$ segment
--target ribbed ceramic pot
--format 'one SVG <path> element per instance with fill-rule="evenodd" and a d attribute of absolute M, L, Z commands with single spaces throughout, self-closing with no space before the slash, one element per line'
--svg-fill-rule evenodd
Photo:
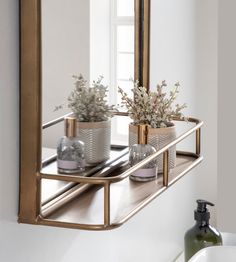
<path fill-rule="evenodd" d="M 77 122 L 77 134 L 79 139 L 85 143 L 85 156 L 86 164 L 89 166 L 93 166 L 106 160 L 109 159 L 110 153 L 111 128 L 111 122 L 109 119 L 108 121 L 96 122 Z"/>
<path fill-rule="evenodd" d="M 148 137 L 148 143 L 154 147 L 157 151 L 172 141 L 176 138 L 176 129 L 174 124 L 170 123 L 170 126 L 163 128 L 149 128 Z M 134 125 L 130 124 L 129 127 L 129 146 L 134 145 L 132 144 L 137 144 L 138 138 L 138 127 Z M 174 146 L 169 149 L 169 165 L 170 169 L 174 168 L 175 167 L 176 155 L 176 147 Z M 157 157 L 158 173 L 162 173 L 163 171 L 163 154 Z"/>

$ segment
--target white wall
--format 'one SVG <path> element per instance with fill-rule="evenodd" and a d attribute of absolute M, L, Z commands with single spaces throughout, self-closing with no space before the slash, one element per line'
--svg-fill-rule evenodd
<path fill-rule="evenodd" d="M 177 102 L 181 104 L 186 103 L 188 108 L 183 113 L 188 116 L 196 115 L 196 107 L 197 103 L 196 96 L 196 91 L 197 83 L 196 79 L 197 71 L 197 56 L 196 58 L 197 45 L 196 41 L 197 37 L 196 27 L 198 23 L 196 19 L 196 0 L 164 0 L 152 0 L 151 11 L 151 29 L 150 80 L 150 88 L 155 89 L 157 84 L 162 82 L 165 79 L 168 85 L 165 89 L 167 93 L 173 88 L 176 82 L 180 82 L 180 92 Z M 194 136 L 187 140 L 187 144 L 184 140 L 184 146 L 178 145 L 183 150 L 185 149 L 192 150 L 194 145 Z M 183 130 L 177 123 L 178 130 Z"/>
<path fill-rule="evenodd" d="M 199 1 L 195 1 L 195 19 L 198 21 L 196 25 L 196 61 L 195 90 L 196 110 L 194 113 L 195 116 L 201 118 L 204 122 L 204 126 L 202 130 L 202 150 L 204 157 L 204 163 L 200 166 L 199 171 L 201 175 L 197 185 L 200 191 L 200 196 L 209 200 L 216 204 L 216 210 L 218 206 L 217 197 L 217 149 L 217 112 L 218 108 L 217 101 L 218 93 L 217 68 L 218 58 L 217 54 L 218 46 L 218 0 L 201 0 Z M 216 220 L 216 215 L 212 219 Z"/>
<path fill-rule="evenodd" d="M 236 192 L 235 187 L 236 183 L 235 166 L 235 149 L 236 145 L 235 134 L 235 100 L 236 94 L 235 81 L 236 41 L 236 34 L 235 30 L 236 16 L 235 17 L 236 3 L 234 0 L 220 0 L 219 3 L 219 91 L 218 102 L 219 106 L 218 110 L 219 114 L 218 132 L 219 130 L 218 139 L 218 184 L 219 214 L 218 218 L 220 227 L 223 231 L 236 232 L 236 210 L 235 206 Z"/>
<path fill-rule="evenodd" d="M 17 224 L 18 186 L 19 150 L 18 145 L 19 125 L 18 121 L 19 113 L 18 107 L 19 103 L 18 44 L 18 0 L 0 0 L 0 32 L 2 36 L 0 43 L 0 55 L 1 59 L 0 68 L 0 114 L 1 124 L 0 133 L 1 137 L 0 164 L 1 168 L 0 185 L 0 261 L 9 262 L 37 262 L 41 261 L 48 262 L 69 262 L 82 261 L 113 262 L 148 261 L 169 262 L 173 260 L 183 248 L 183 237 L 185 230 L 193 224 L 193 210 L 195 206 L 195 199 L 202 196 L 199 191 L 204 191 L 204 197 L 208 196 L 210 200 L 214 198 L 214 185 L 205 184 L 202 190 L 198 183 L 216 171 L 212 165 L 205 164 L 184 178 L 166 192 L 121 228 L 110 232 L 91 232 Z M 204 78 L 203 74 L 191 72 L 192 80 L 186 88 L 189 99 L 193 105 L 193 115 L 201 107 L 206 110 L 209 101 L 205 99 L 198 100 L 207 92 L 211 92 L 213 87 L 208 85 L 199 89 L 195 82 L 197 77 L 203 77 L 199 84 L 207 77 L 209 83 L 213 83 L 215 73 Z M 210 29 L 214 33 L 216 15 L 215 11 L 216 1 L 201 1 L 200 6 L 204 21 L 200 21 L 200 25 L 208 22 L 213 19 Z M 206 38 L 203 46 L 189 47 L 188 53 L 192 58 L 192 52 L 199 52 L 205 56 L 206 61 L 211 64 L 211 57 L 215 59 L 214 51 L 204 52 L 205 44 L 214 44 L 215 33 L 208 39 L 200 30 L 195 32 Z M 193 31 L 198 22 L 197 16 L 191 4 L 191 12 L 196 19 L 188 16 L 186 23 L 192 23 Z M 215 118 L 215 114 L 212 110 L 203 115 L 206 121 Z M 214 153 L 207 144 L 205 151 L 213 162 Z M 197 67 L 198 63 L 193 58 L 191 68 Z M 186 67 L 179 61 L 179 67 Z M 213 136 L 210 141 L 216 143 Z M 173 75 L 174 81 L 178 75 Z M 197 95 L 192 96 L 192 92 Z M 184 17 L 187 11 L 183 13 Z M 179 39 L 176 39 L 177 44 Z"/>
<path fill-rule="evenodd" d="M 178 98 L 180 103 L 187 103 L 187 109 L 183 112 L 188 116 L 194 116 L 203 120 L 205 124 L 202 133 L 202 152 L 205 159 L 203 164 L 199 167 L 197 185 L 200 198 L 205 198 L 216 203 L 217 171 L 216 158 L 217 160 L 217 34 L 217 14 L 218 10 L 217 1 L 213 0 L 195 1 L 197 0 L 152 0 L 151 29 L 151 40 L 151 73 L 150 78 L 151 88 L 154 89 L 158 83 L 165 79 L 170 86 L 179 81 L 180 83 L 180 93 Z M 188 144 L 184 143 L 185 148 L 191 149 L 193 143 L 192 139 Z"/>

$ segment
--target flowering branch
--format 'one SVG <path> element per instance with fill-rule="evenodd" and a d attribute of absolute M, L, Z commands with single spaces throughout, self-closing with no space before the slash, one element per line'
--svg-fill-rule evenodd
<path fill-rule="evenodd" d="M 179 92 L 179 83 L 175 83 L 173 90 L 170 91 L 169 96 L 162 91 L 167 85 L 165 81 L 162 81 L 161 85 L 157 85 L 156 92 L 148 92 L 146 88 L 139 86 L 138 82 L 134 82 L 134 88 L 132 91 L 134 95 L 133 99 L 129 98 L 127 94 L 118 86 L 118 91 L 122 97 L 122 102 L 127 108 L 129 115 L 133 121 L 134 125 L 141 124 L 147 124 L 154 128 L 168 127 L 167 126 L 173 119 L 175 117 L 183 118 L 182 109 L 186 108 L 186 104 L 180 105 L 179 104 L 173 105 L 176 99 Z"/>

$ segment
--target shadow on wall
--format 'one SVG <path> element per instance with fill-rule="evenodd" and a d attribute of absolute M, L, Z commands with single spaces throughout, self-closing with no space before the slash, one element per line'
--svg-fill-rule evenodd
<path fill-rule="evenodd" d="M 54 262 L 67 261 L 64 259 L 70 251 L 70 247 L 73 246 L 73 242 L 76 242 L 76 238 L 79 234 L 79 231 L 65 230 L 61 230 L 53 228 L 44 227 L 27 225 L 17 225 L 16 223 L 6 222 L 1 222 L 0 226 L 0 230 L 1 234 L 0 239 L 1 250 L 0 255 L 0 261 L 11 262 L 17 261 L 32 262 L 32 261 L 37 262 L 43 261 L 46 262 Z M 77 258 L 79 260 L 79 253 Z M 4 247 L 4 250 L 1 249 Z"/>

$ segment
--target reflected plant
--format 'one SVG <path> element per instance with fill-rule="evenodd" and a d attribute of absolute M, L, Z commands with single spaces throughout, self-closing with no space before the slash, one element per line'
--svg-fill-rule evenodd
<path fill-rule="evenodd" d="M 95 81 L 93 81 L 92 86 L 88 86 L 87 82 L 81 74 L 78 76 L 74 75 L 73 77 L 75 81 L 74 85 L 75 85 L 74 89 L 71 93 L 68 98 L 68 103 L 67 105 L 71 110 L 80 122 L 96 122 L 105 121 L 112 117 L 112 111 L 114 110 L 114 106 L 109 106 L 107 100 L 108 86 L 105 86 L 102 84 L 103 76 L 101 76 Z M 56 111 L 64 107 L 64 105 L 60 105 L 55 108 Z"/>

